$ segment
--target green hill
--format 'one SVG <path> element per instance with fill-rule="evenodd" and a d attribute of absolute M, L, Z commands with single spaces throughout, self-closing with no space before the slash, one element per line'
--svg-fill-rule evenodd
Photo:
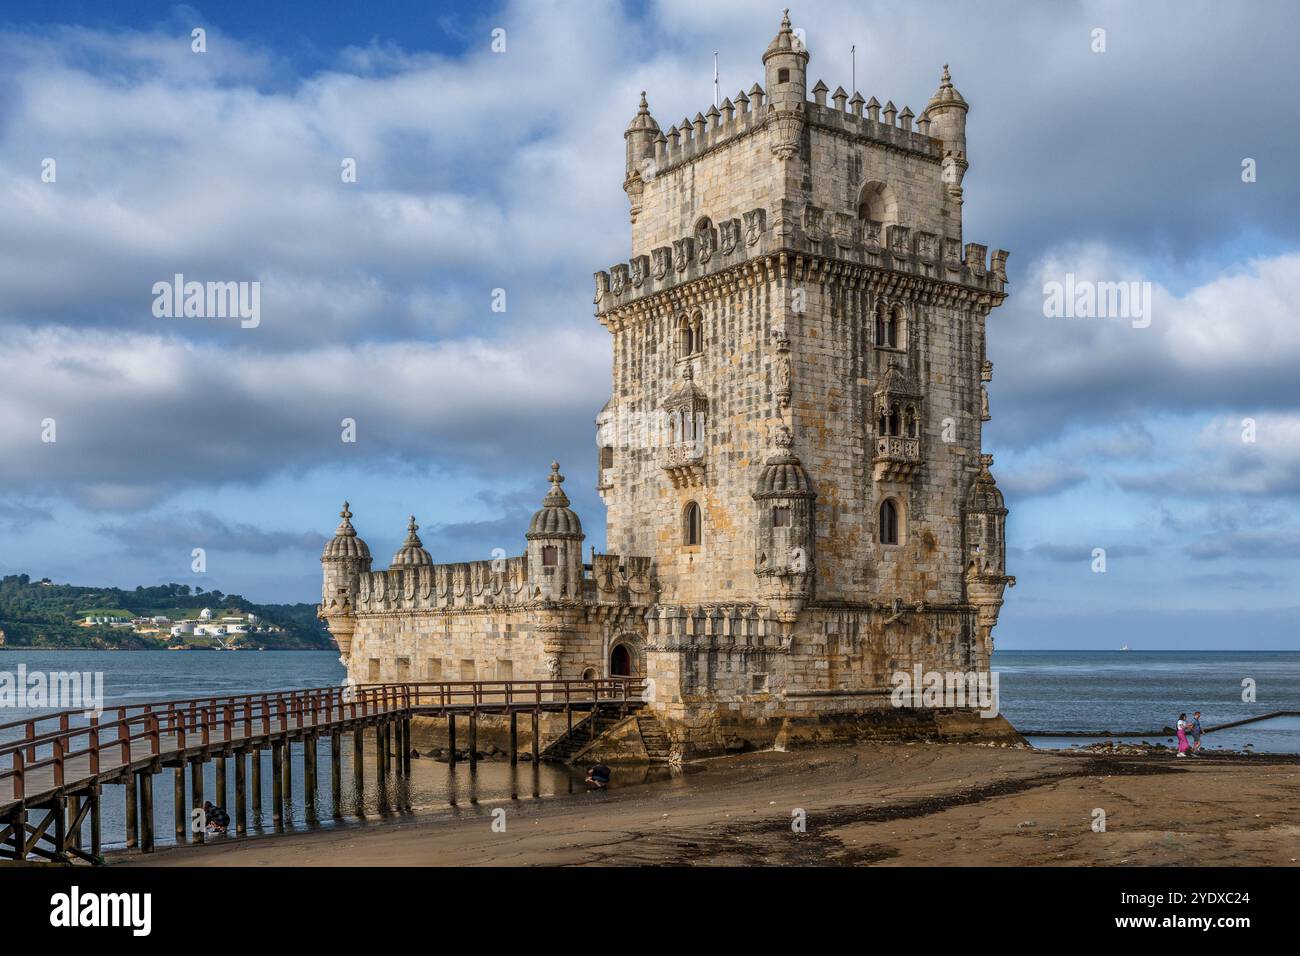
<path fill-rule="evenodd" d="M 27 573 L 0 578 L 0 627 L 7 647 L 158 649 L 177 642 L 166 630 L 158 635 L 136 633 L 132 628 L 103 624 L 83 625 L 87 617 L 124 617 L 128 619 L 163 616 L 176 620 L 197 617 L 200 608 L 211 608 L 214 617 L 256 614 L 258 631 L 228 636 L 227 643 L 243 647 L 263 647 L 269 649 L 328 649 L 333 646 L 326 629 L 316 618 L 315 604 L 255 604 L 242 597 L 175 584 L 127 590 L 76 586 L 31 580 Z M 185 642 L 199 646 L 215 643 L 185 635 Z"/>

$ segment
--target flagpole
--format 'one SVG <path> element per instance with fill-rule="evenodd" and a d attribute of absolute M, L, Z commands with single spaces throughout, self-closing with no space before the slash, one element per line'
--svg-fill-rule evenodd
<path fill-rule="evenodd" d="M 714 53 L 714 76 L 715 108 L 720 107 L 719 88 L 718 59 L 718 54 L 716 50 Z"/>

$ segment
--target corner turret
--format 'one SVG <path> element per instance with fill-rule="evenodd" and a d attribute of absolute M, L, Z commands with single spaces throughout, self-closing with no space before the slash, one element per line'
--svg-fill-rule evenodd
<path fill-rule="evenodd" d="M 945 63 L 938 89 L 927 105 L 923 115 L 928 121 L 928 135 L 942 141 L 942 178 L 950 195 L 959 205 L 962 201 L 962 182 L 968 166 L 966 151 L 966 121 L 969 105 L 953 85 L 948 65 Z"/>
<path fill-rule="evenodd" d="M 341 658 L 346 665 L 349 658 L 352 634 L 355 628 L 355 605 L 359 575 L 370 572 L 372 558 L 368 546 L 357 534 L 350 521 L 351 515 L 348 502 L 344 502 L 340 515 L 341 521 L 333 537 L 327 544 L 322 555 L 323 577 L 322 603 L 318 609 L 318 618 L 325 621 L 340 651 Z"/>
<path fill-rule="evenodd" d="M 791 431 L 782 423 L 777 426 L 773 440 L 774 450 L 761 471 L 752 496 L 757 505 L 757 523 L 755 569 L 760 594 L 773 608 L 784 632 L 788 633 L 806 602 L 813 595 L 815 576 L 815 490 L 799 458 L 794 454 Z"/>

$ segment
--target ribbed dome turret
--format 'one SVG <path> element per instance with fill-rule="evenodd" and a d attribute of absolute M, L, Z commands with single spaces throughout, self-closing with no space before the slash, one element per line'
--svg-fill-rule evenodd
<path fill-rule="evenodd" d="M 775 451 L 767 460 L 760 474 L 753 497 L 757 499 L 772 497 L 815 497 L 811 482 L 799 459 L 793 452 L 791 435 L 788 428 L 782 424 L 778 429 L 774 439 Z"/>
<path fill-rule="evenodd" d="M 645 91 L 642 91 L 638 112 L 634 116 L 627 129 L 627 133 L 642 131 L 648 131 L 654 133 L 660 132 L 660 127 L 650 113 Z"/>
<path fill-rule="evenodd" d="M 550 478 L 551 488 L 543 500 L 543 506 L 534 515 L 526 535 L 527 539 L 540 538 L 571 538 L 580 540 L 584 537 L 578 516 L 569 507 L 570 502 L 561 487 L 564 477 L 559 471 L 559 462 L 552 462 Z"/>
<path fill-rule="evenodd" d="M 350 522 L 351 514 L 348 502 L 344 502 L 343 509 L 340 513 L 342 520 L 333 537 L 327 544 L 322 556 L 322 560 L 333 560 L 354 559 L 370 562 L 371 554 L 367 545 L 357 534 Z"/>
<path fill-rule="evenodd" d="M 764 63 L 771 56 L 783 53 L 793 53 L 802 55 L 805 61 L 809 58 L 807 50 L 793 31 L 788 8 L 784 11 L 780 30 L 766 50 L 763 56 Z"/>
<path fill-rule="evenodd" d="M 940 86 L 927 105 L 925 113 L 934 109 L 949 106 L 956 106 L 965 109 L 969 109 L 969 105 L 952 83 L 948 65 L 944 64 Z"/>
<path fill-rule="evenodd" d="M 997 487 L 990 470 L 994 458 L 990 455 L 980 455 L 981 470 L 972 484 L 966 500 L 966 512 L 971 513 L 1005 514 L 1007 510 L 1005 506 L 1003 495 Z"/>
<path fill-rule="evenodd" d="M 430 555 L 424 548 L 417 533 L 418 527 L 413 516 L 409 517 L 407 536 L 402 546 L 395 555 L 391 564 L 391 568 L 427 566 L 433 563 Z"/>

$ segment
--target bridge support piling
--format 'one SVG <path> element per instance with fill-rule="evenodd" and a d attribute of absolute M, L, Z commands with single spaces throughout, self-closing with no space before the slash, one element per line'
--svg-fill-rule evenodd
<path fill-rule="evenodd" d="M 68 819 L 70 828 L 69 845 L 78 850 L 82 849 L 82 834 L 81 827 L 76 822 L 81 813 L 82 799 L 78 794 L 68 797 Z"/>
<path fill-rule="evenodd" d="M 63 797 L 56 797 L 50 806 L 54 817 L 54 853 L 52 859 L 56 862 L 65 862 L 67 858 L 68 835 L 67 830 L 67 799 Z"/>
<path fill-rule="evenodd" d="M 230 805 L 227 801 L 228 792 L 227 783 L 227 757 L 222 755 L 214 759 L 215 769 L 215 794 L 212 802 L 218 807 L 225 808 Z"/>
<path fill-rule="evenodd" d="M 262 829 L 263 811 L 262 763 L 262 748 L 254 748 L 250 754 L 251 768 L 252 809 L 254 826 L 258 829 Z"/>
<path fill-rule="evenodd" d="M 283 829 L 283 746 L 281 742 L 277 741 L 272 743 L 272 821 L 274 828 L 277 832 Z"/>
<path fill-rule="evenodd" d="M 245 835 L 247 831 L 246 751 L 238 750 L 234 752 L 235 818 L 235 831 L 237 835 Z"/>
<path fill-rule="evenodd" d="M 454 768 L 457 762 L 456 729 L 456 720 L 454 714 L 448 713 L 448 743 L 449 767 Z"/>
<path fill-rule="evenodd" d="M 285 739 L 282 746 L 282 760 L 281 767 L 283 776 L 282 789 L 282 806 L 289 808 L 289 813 L 286 819 L 282 810 L 282 818 L 287 824 L 292 824 L 292 812 L 293 794 L 292 775 L 293 766 L 292 757 L 292 740 Z"/>
<path fill-rule="evenodd" d="M 409 717 L 402 720 L 402 732 L 403 752 L 402 756 L 403 772 L 409 779 L 411 768 L 412 741 L 411 728 L 411 721 Z"/>
<path fill-rule="evenodd" d="M 143 853 L 152 853 L 154 849 L 154 822 L 153 799 L 152 770 L 147 770 L 136 773 L 139 785 L 139 840 L 140 848 Z"/>
<path fill-rule="evenodd" d="M 477 761 L 477 713 L 471 712 L 469 716 L 469 742 L 468 747 L 469 759 L 471 770 L 476 769 Z"/>
<path fill-rule="evenodd" d="M 540 732 L 539 733 L 540 713 L 537 709 L 532 712 L 531 727 L 532 738 L 531 743 L 532 761 L 535 768 L 538 764 L 539 758 L 539 744 Z"/>
<path fill-rule="evenodd" d="M 338 819 L 342 817 L 341 792 L 341 733 L 337 730 L 332 730 L 330 737 L 331 783 L 332 817 Z"/>
<path fill-rule="evenodd" d="M 101 855 L 102 837 L 101 799 L 102 795 L 101 786 L 96 782 L 87 799 L 90 801 L 90 825 L 91 855 L 98 861 Z"/>
<path fill-rule="evenodd" d="M 363 728 L 358 727 L 353 733 L 353 756 L 354 798 L 356 816 L 364 817 L 364 749 Z"/>
<path fill-rule="evenodd" d="M 124 794 L 124 810 L 126 834 L 126 848 L 131 849 L 138 848 L 137 799 L 137 786 L 136 775 L 128 772 L 123 786 Z"/>
<path fill-rule="evenodd" d="M 23 861 L 26 856 L 26 848 L 27 812 L 24 808 L 15 811 L 11 819 L 12 829 L 10 838 L 13 845 L 12 855 L 15 861 Z"/>
<path fill-rule="evenodd" d="M 191 796 L 192 810 L 199 810 L 198 819 L 198 826 L 194 830 L 193 841 L 196 845 L 205 843 L 206 816 L 202 811 L 204 799 L 203 761 L 201 757 L 191 761 Z"/>
<path fill-rule="evenodd" d="M 309 822 L 314 822 L 316 817 L 315 809 L 317 776 L 317 741 L 314 733 L 309 733 L 305 738 L 303 743 L 304 765 L 304 806 L 306 815 Z"/>
<path fill-rule="evenodd" d="M 510 762 L 511 766 L 516 766 L 518 762 L 518 741 L 517 712 L 511 710 L 510 717 L 509 742 L 510 754 Z"/>
<path fill-rule="evenodd" d="M 184 765 L 174 768 L 174 828 L 175 844 L 180 845 L 186 844 L 187 836 L 186 820 L 188 816 L 185 804 L 185 788 Z"/>

